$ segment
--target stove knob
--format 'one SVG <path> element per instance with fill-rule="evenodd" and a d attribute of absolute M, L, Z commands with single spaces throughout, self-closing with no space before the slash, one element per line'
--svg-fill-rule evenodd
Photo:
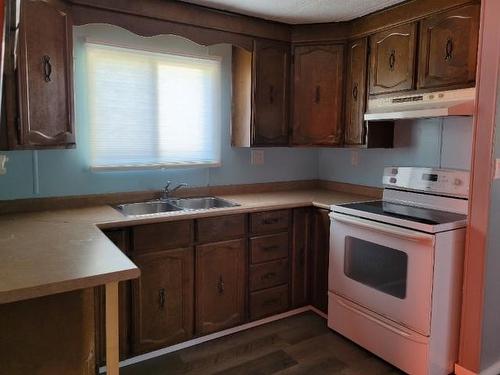
<path fill-rule="evenodd" d="M 455 186 L 459 186 L 462 185 L 462 181 L 458 178 L 455 178 L 454 180 L 454 184 Z"/>
<path fill-rule="evenodd" d="M 397 179 L 393 177 L 391 177 L 389 181 L 391 182 L 389 183 L 396 183 L 397 181 Z"/>

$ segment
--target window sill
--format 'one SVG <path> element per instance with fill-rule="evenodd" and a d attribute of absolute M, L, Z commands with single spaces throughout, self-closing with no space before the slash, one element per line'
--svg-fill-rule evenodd
<path fill-rule="evenodd" d="M 133 171 L 150 170 L 182 169 L 201 168 L 210 168 L 221 167 L 222 163 L 220 162 L 208 162 L 192 163 L 181 162 L 177 163 L 169 163 L 147 164 L 119 165 L 101 165 L 91 166 L 90 169 L 93 172 Z"/>

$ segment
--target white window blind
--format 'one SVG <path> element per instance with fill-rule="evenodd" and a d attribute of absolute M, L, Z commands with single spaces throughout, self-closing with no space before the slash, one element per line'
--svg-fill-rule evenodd
<path fill-rule="evenodd" d="M 87 42 L 85 48 L 87 59 L 87 76 L 91 153 L 91 168 L 98 170 L 183 167 L 188 166 L 211 166 L 220 164 L 220 60 L 205 56 L 197 57 L 146 51 Z"/>

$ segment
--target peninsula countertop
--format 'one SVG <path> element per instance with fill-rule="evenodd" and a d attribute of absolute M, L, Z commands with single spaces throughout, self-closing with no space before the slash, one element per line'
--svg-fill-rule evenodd
<path fill-rule="evenodd" d="M 136 217 L 126 217 L 110 206 L 104 205 L 84 208 L 1 215 L 0 220 L 0 288 L 0 303 L 6 303 L 74 290 L 93 287 L 111 282 L 122 281 L 139 277 L 140 271 L 103 233 L 101 229 L 125 227 L 134 225 L 221 215 L 308 206 L 314 206 L 327 209 L 334 204 L 371 200 L 375 199 L 366 196 L 322 189 L 314 189 L 244 194 L 218 195 L 220 197 L 237 203 L 241 206 L 197 211 L 182 211 Z"/>

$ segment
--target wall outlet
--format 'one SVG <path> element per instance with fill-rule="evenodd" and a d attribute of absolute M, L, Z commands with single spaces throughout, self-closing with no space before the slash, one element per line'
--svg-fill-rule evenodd
<path fill-rule="evenodd" d="M 264 163 L 264 150 L 251 150 L 251 164 L 254 165 L 263 165 Z"/>
<path fill-rule="evenodd" d="M 500 179 L 500 159 L 496 159 L 495 162 L 495 168 L 494 179 Z"/>
<path fill-rule="evenodd" d="M 357 151 L 351 151 L 351 165 L 354 166 L 358 166 L 359 162 L 359 152 Z"/>
<path fill-rule="evenodd" d="M 7 171 L 6 165 L 8 160 L 9 160 L 6 155 L 0 155 L 0 175 L 4 175 L 8 172 Z"/>

